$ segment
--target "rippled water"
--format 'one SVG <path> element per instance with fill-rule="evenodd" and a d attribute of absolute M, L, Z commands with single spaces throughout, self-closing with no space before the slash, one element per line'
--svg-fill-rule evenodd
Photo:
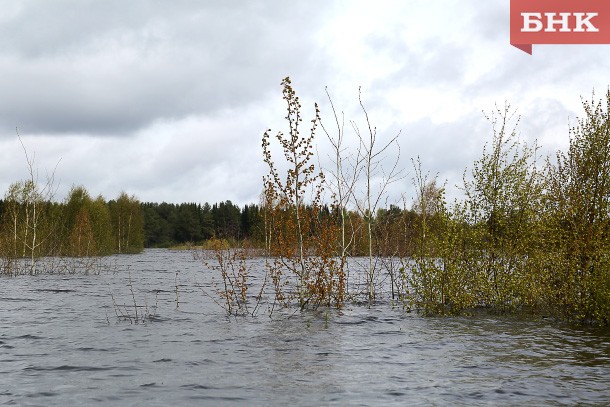
<path fill-rule="evenodd" d="M 257 318 L 235 320 L 226 317 L 223 310 L 201 291 L 210 289 L 211 272 L 185 252 L 149 250 L 141 255 L 114 257 L 111 269 L 98 275 L 0 278 L 0 403 L 6 405 L 243 405 L 572 405 L 577 404 L 610 405 L 610 331 L 577 329 L 542 321 L 526 321 L 499 317 L 453 318 L 424 318 L 404 313 L 385 304 L 370 308 L 353 305 L 339 312 L 307 312 L 270 319 L 263 310 Z M 157 315 L 142 325 L 118 320 L 113 304 L 134 304 L 128 284 L 130 277 L 139 311 Z M 178 309 L 176 305 L 176 282 L 178 286 Z"/>

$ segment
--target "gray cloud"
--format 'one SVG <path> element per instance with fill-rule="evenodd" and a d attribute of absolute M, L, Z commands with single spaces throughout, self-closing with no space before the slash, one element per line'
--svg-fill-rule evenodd
<path fill-rule="evenodd" d="M 25 2 L 19 12 L 0 26 L 0 47 L 4 50 L 0 57 L 0 92 L 11 96 L 0 99 L 0 124 L 10 128 L 16 125 L 31 133 L 124 135 L 141 128 L 160 118 L 178 118 L 194 114 L 211 114 L 221 109 L 249 103 L 260 98 L 284 76 L 291 73 L 297 76 L 317 58 L 312 52 L 312 36 L 318 23 L 316 7 L 288 5 L 284 2 L 250 2 L 246 4 L 230 2 L 128 2 L 91 2 L 48 3 Z"/>
<path fill-rule="evenodd" d="M 508 3 L 464 1 L 339 1 L 288 2 L 280 0 L 240 1 L 78 1 L 58 0 L 53 2 L 0 0 L 0 189 L 25 176 L 24 154 L 14 134 L 17 126 L 31 154 L 35 152 L 41 176 L 61 159 L 57 172 L 60 199 L 73 184 L 86 186 L 92 194 L 113 198 L 123 189 L 146 201 L 213 201 L 229 199 L 242 204 L 257 201 L 265 168 L 259 143 L 264 129 L 285 130 L 284 109 L 279 82 L 289 74 L 303 105 L 304 120 L 311 119 L 314 101 L 320 102 L 325 121 L 331 112 L 323 88 L 328 85 L 337 108 L 349 119 L 363 125 L 358 99 L 358 85 L 362 85 L 362 98 L 382 141 L 401 131 L 401 165 L 411 171 L 410 157 L 420 156 L 425 169 L 447 181 L 449 189 L 460 183 L 464 168 L 471 166 L 492 133 L 481 112 L 509 100 L 522 116 L 521 133 L 524 141 L 538 140 L 547 153 L 567 145 L 567 122 L 581 114 L 580 95 L 589 98 L 594 88 L 600 95 L 608 86 L 607 75 L 610 59 L 600 51 L 605 46 L 534 46 L 533 57 L 509 46 Z M 412 189 L 409 175 L 391 187 L 391 203 L 403 195 L 410 199 Z M 328 146 L 319 132 L 318 147 L 322 164 L 327 165 Z"/>

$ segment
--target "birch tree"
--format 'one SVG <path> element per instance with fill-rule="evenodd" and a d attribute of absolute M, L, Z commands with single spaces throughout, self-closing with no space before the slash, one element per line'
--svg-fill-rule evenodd
<path fill-rule="evenodd" d="M 359 143 L 355 151 L 351 151 L 346 145 L 345 119 L 343 111 L 339 116 L 327 87 L 326 92 L 332 112 L 332 118 L 334 130 L 326 127 L 321 120 L 321 126 L 332 148 L 331 159 L 333 167 L 325 172 L 331 175 L 327 183 L 334 196 L 335 209 L 339 216 L 340 222 L 340 237 L 338 255 L 340 262 L 339 267 L 346 273 L 346 291 L 349 291 L 349 278 L 350 274 L 348 260 L 355 242 L 356 233 L 359 226 L 353 223 L 348 211 L 359 176 L 362 170 L 361 163 L 362 157 Z"/>
<path fill-rule="evenodd" d="M 365 119 L 362 131 L 355 120 L 350 123 L 359 141 L 359 149 L 355 164 L 360 168 L 365 188 L 360 192 L 352 190 L 353 201 L 365 222 L 368 247 L 367 254 L 368 260 L 367 271 L 368 302 L 371 306 L 375 298 L 375 281 L 378 270 L 373 248 L 374 242 L 373 226 L 375 221 L 375 215 L 381 204 L 386 202 L 388 186 L 403 178 L 402 170 L 399 166 L 400 158 L 400 146 L 398 142 L 399 132 L 387 142 L 381 142 L 378 138 L 377 129 L 372 123 L 362 100 L 361 88 L 359 90 L 358 101 Z M 389 158 L 390 148 L 395 148 L 395 159 Z"/>

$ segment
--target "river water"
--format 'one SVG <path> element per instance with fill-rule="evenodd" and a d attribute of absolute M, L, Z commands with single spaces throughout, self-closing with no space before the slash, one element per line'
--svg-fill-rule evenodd
<path fill-rule="evenodd" d="M 0 278 L 0 404 L 25 406 L 80 405 L 248 405 L 280 406 L 361 405 L 610 405 L 610 330 L 577 329 L 549 321 L 486 316 L 455 318 L 426 318 L 404 312 L 383 301 L 373 307 L 349 305 L 343 310 L 294 312 L 269 317 L 263 309 L 256 318 L 230 318 L 207 294 L 213 293 L 212 272 L 188 252 L 149 249 L 141 255 L 105 258 L 107 268 L 98 275 L 49 275 Z M 134 315 L 134 298 L 140 315 L 151 316 L 138 324 L 120 317 Z"/>

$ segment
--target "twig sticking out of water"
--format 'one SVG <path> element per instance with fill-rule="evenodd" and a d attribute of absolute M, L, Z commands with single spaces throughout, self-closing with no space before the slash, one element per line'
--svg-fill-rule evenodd
<path fill-rule="evenodd" d="M 213 270 L 218 271 L 222 280 L 221 284 L 216 284 L 215 294 L 217 298 L 211 296 L 204 292 L 204 294 L 210 296 L 216 304 L 220 305 L 229 315 L 238 316 L 256 315 L 258 311 L 267 280 L 266 275 L 258 295 L 254 297 L 254 303 L 252 304 L 252 299 L 248 297 L 250 266 L 246 262 L 249 252 L 247 248 L 238 248 L 232 249 L 224 245 L 221 240 L 213 239 L 208 243 L 212 249 L 201 253 L 200 258 L 206 266 Z"/>
<path fill-rule="evenodd" d="M 151 320 L 155 317 L 158 306 L 158 292 L 156 292 L 154 308 L 151 313 L 145 297 L 144 301 L 144 305 L 140 305 L 137 303 L 130 272 L 127 285 L 129 288 L 133 304 L 134 305 L 127 305 L 126 303 L 118 304 L 115 299 L 113 294 L 111 294 L 112 301 L 116 316 L 119 321 L 127 321 L 133 324 L 144 323 L 148 320 Z"/>
<path fill-rule="evenodd" d="M 176 309 L 180 308 L 179 307 L 179 289 L 177 280 L 178 276 L 178 271 L 176 271 L 175 276 L 175 287 L 176 301 L 175 299 L 176 305 Z"/>

